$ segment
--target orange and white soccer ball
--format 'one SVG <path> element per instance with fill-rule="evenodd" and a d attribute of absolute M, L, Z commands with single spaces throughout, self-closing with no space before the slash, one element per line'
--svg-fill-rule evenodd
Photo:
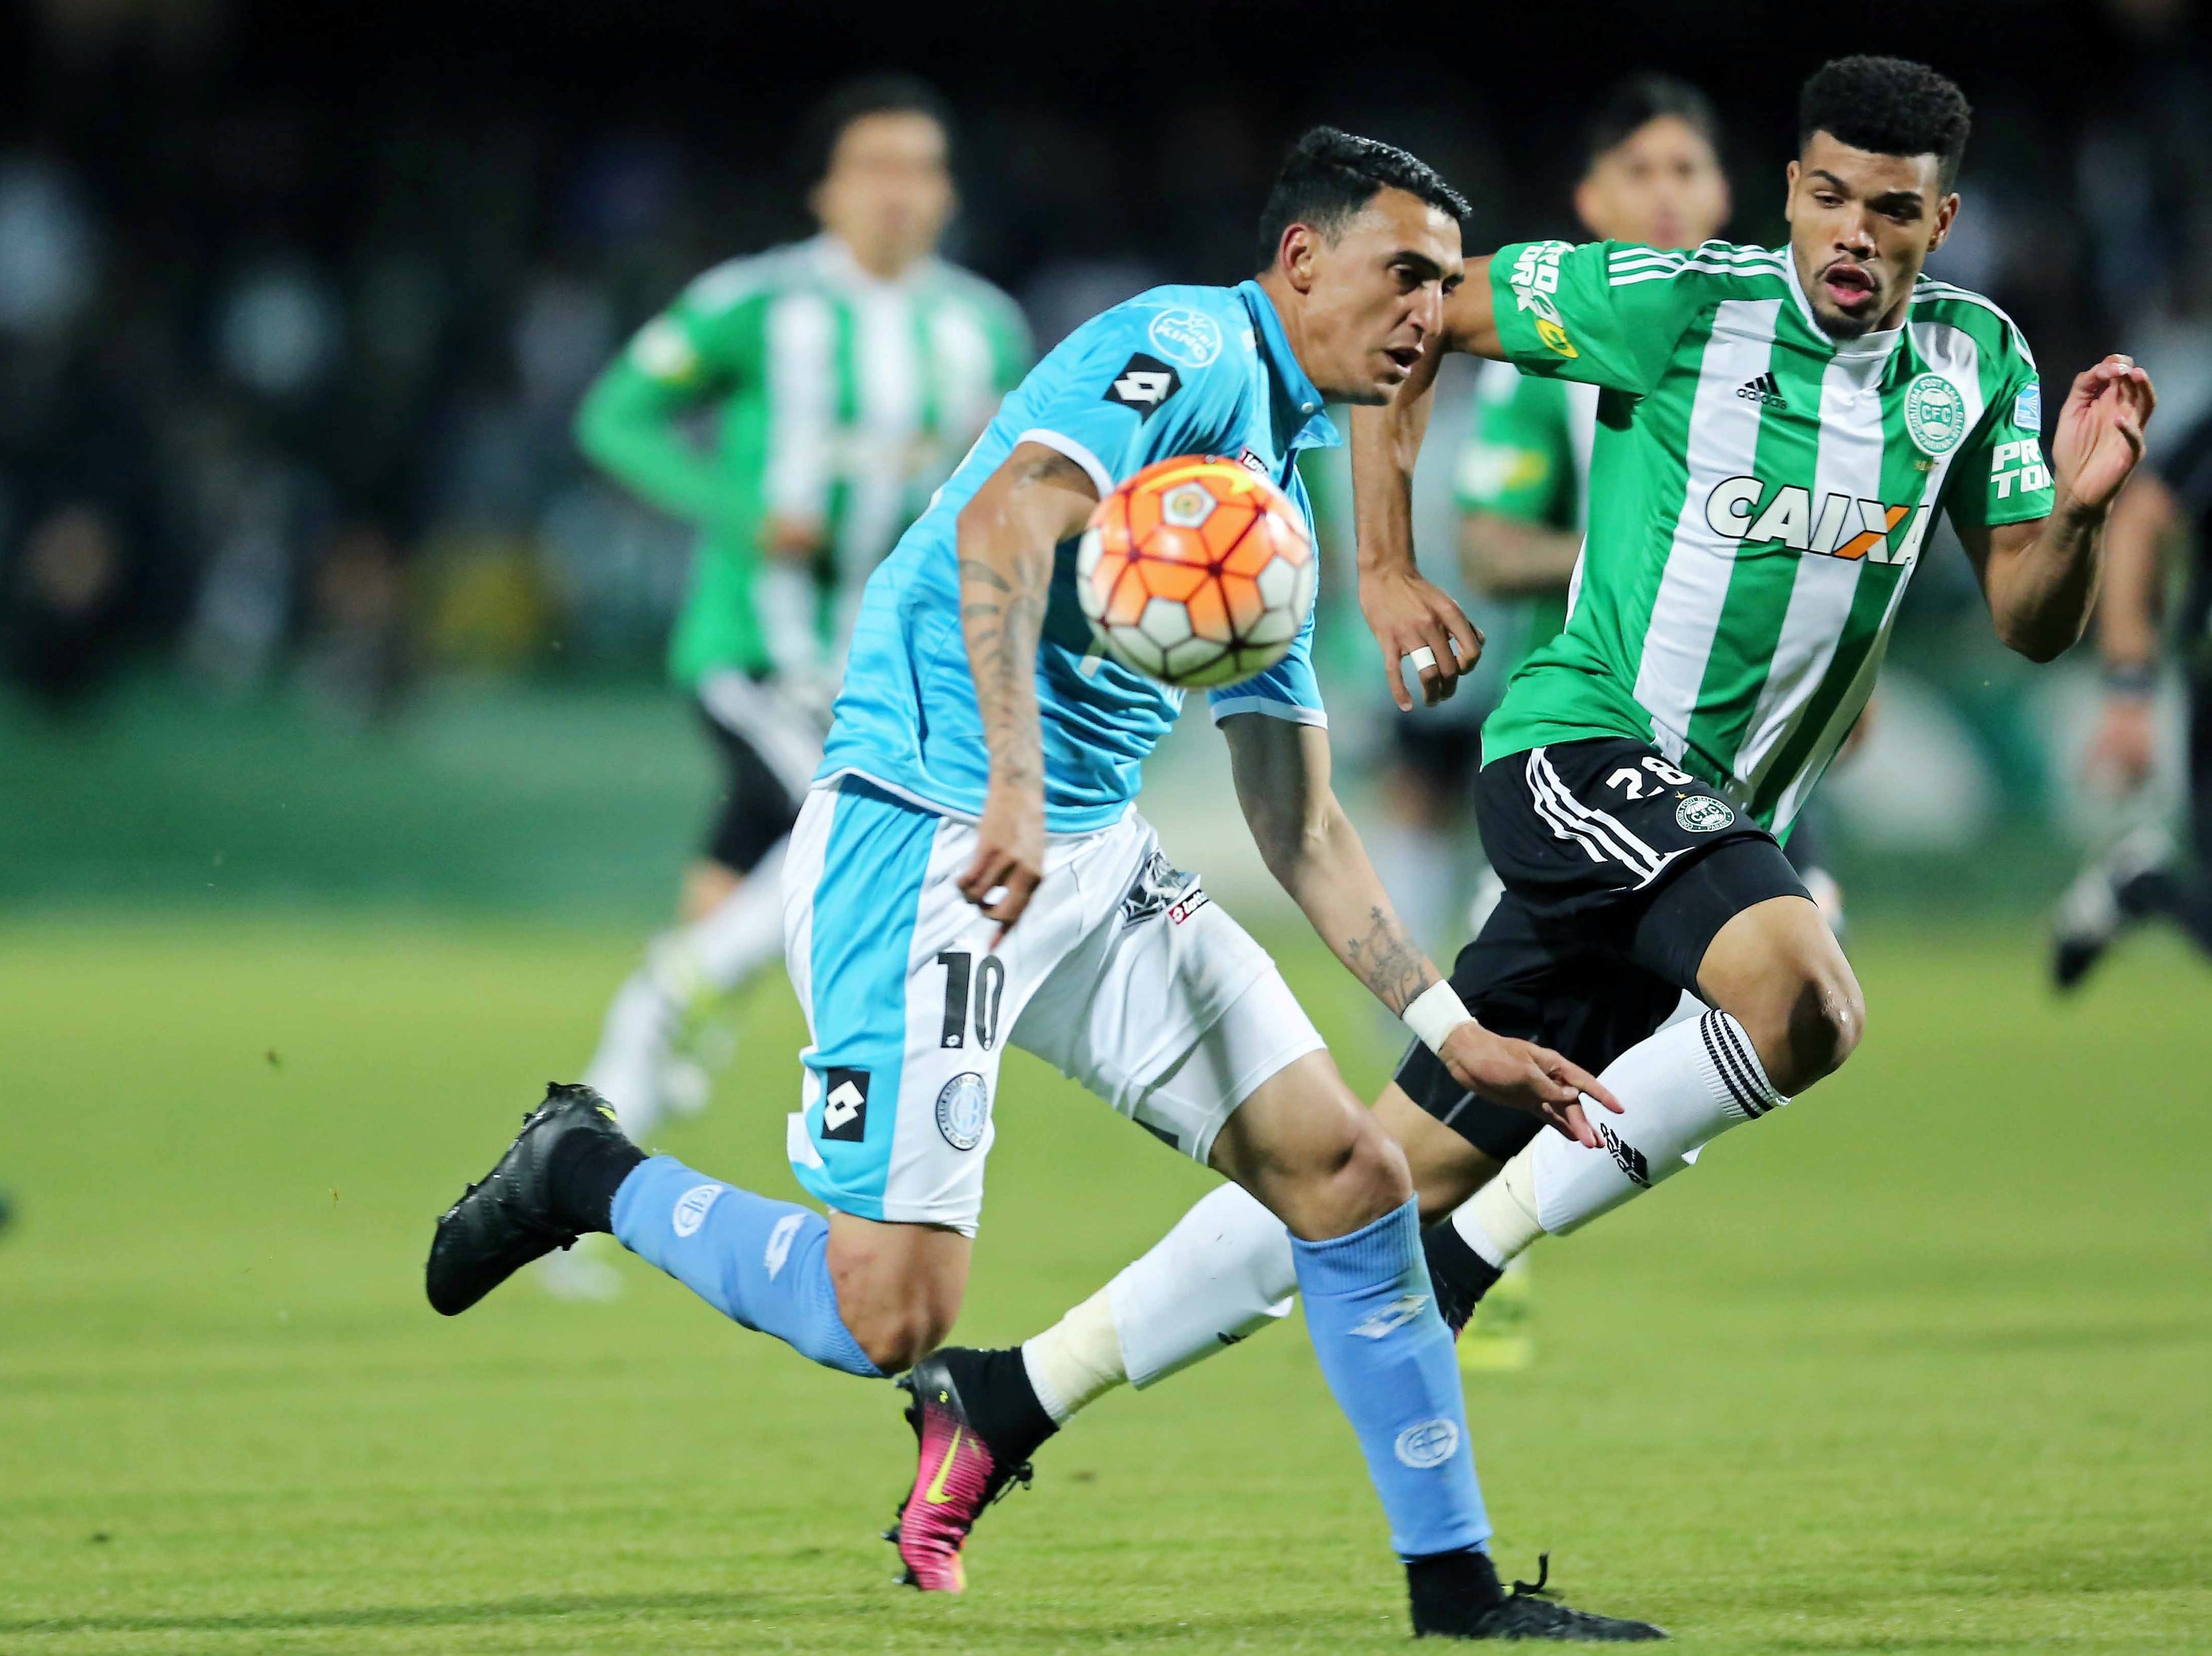
<path fill-rule="evenodd" d="M 1076 572 L 1080 603 L 1103 650 L 1123 665 L 1176 688 L 1218 687 L 1246 679 L 1278 662 L 1296 640 L 1314 600 L 1318 567 L 1314 547 L 1297 508 L 1275 484 L 1231 459 L 1187 457 L 1158 461 L 1132 476 L 1100 502 L 1080 544 Z"/>

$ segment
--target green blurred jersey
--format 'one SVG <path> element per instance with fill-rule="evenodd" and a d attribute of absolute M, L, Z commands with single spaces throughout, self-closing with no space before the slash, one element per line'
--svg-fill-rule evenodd
<path fill-rule="evenodd" d="M 827 235 L 715 266 L 642 329 L 589 392 L 578 417 L 578 440 L 592 458 L 642 498 L 700 528 L 690 592 L 670 644 L 671 673 L 689 685 L 715 669 L 822 672 L 836 664 L 865 579 L 922 508 L 1029 364 L 1028 332 L 1013 301 L 983 279 L 933 258 L 890 281 L 862 271 L 842 243 Z M 763 532 L 770 518 L 819 527 L 824 549 L 799 576 L 766 554 Z M 710 429 L 704 447 L 689 428 L 696 419 Z"/>

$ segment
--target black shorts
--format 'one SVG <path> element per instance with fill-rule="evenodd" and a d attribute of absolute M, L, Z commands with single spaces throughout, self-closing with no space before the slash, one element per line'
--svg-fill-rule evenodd
<path fill-rule="evenodd" d="M 741 672 L 727 671 L 710 674 L 698 687 L 696 707 L 722 764 L 723 779 L 704 855 L 740 876 L 750 873 L 792 830 L 822 751 L 822 733 L 809 715 L 791 706 L 763 683 Z"/>
<path fill-rule="evenodd" d="M 1480 767 L 1480 724 L 1430 714 L 1398 714 L 1390 720 L 1391 741 L 1397 764 L 1422 778 L 1437 794 L 1462 803 L 1468 799 Z"/>
<path fill-rule="evenodd" d="M 1779 895 L 1808 896 L 1803 884 L 1773 837 L 1647 745 L 1628 739 L 1600 739 L 1535 748 L 1485 765 L 1475 783 L 1476 814 L 1486 852 L 1507 889 L 1478 936 L 1460 953 L 1450 977 L 1456 993 L 1489 1030 L 1553 1048 L 1594 1074 L 1663 1025 L 1689 989 L 1711 939 L 1739 911 Z M 1540 1128 L 1533 1117 L 1470 1095 L 1424 1044 L 1413 1044 L 1394 1078 L 1414 1101 L 1488 1154 L 1502 1160 L 1520 1150 Z"/>

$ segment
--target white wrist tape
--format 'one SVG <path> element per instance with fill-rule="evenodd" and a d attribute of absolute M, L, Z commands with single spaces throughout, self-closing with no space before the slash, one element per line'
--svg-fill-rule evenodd
<path fill-rule="evenodd" d="M 1430 1050 L 1439 1052 L 1446 1038 L 1461 1025 L 1473 1020 L 1473 1016 L 1448 981 L 1439 980 L 1409 1003 L 1401 1015 L 1404 1022 Z"/>

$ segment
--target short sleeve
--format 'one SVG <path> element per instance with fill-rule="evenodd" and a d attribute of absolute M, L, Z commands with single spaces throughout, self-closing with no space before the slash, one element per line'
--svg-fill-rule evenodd
<path fill-rule="evenodd" d="M 724 391 L 756 375 L 759 369 L 762 309 L 768 295 L 752 271 L 741 265 L 718 268 L 699 277 L 666 309 L 645 324 L 633 338 L 621 361 L 629 370 L 657 387 L 664 394 L 702 396 Z"/>
<path fill-rule="evenodd" d="M 2033 360 L 2018 349 L 2007 352 L 2003 373 L 1979 427 L 1956 460 L 1947 510 L 1954 526 L 1998 527 L 2048 517 L 2055 505 L 2055 484 L 2041 446 L 2042 406 L 2039 380 Z"/>
<path fill-rule="evenodd" d="M 1249 679 L 1208 692 L 1209 711 L 1215 722 L 1237 714 L 1256 713 L 1295 722 L 1326 728 L 1328 721 L 1311 657 L 1316 612 L 1310 609 L 1297 636 L 1285 656 L 1268 669 Z"/>
<path fill-rule="evenodd" d="M 1536 526 L 1571 528 L 1575 521 L 1575 460 L 1563 388 L 1553 381 L 1524 374 L 1506 363 L 1486 363 L 1476 385 L 1474 417 L 1455 472 L 1455 498 L 1461 512 L 1485 511 Z"/>
<path fill-rule="evenodd" d="M 1225 342 L 1218 342 L 1212 358 L 1202 368 L 1170 361 L 1148 348 L 1147 313 L 1123 307 L 1093 319 L 1054 350 L 1039 369 L 1042 395 L 1024 411 L 1016 442 L 1039 442 L 1081 465 L 1102 496 L 1155 459 L 1235 450 L 1250 379 L 1249 367 Z"/>
<path fill-rule="evenodd" d="M 1698 260 L 1613 241 L 1575 245 L 1556 240 L 1507 246 L 1495 254 L 1490 265 L 1493 311 L 1507 360 L 1529 372 L 1589 383 L 1634 395 L 1649 393 L 1665 368 L 1685 327 L 1711 296 Z"/>

